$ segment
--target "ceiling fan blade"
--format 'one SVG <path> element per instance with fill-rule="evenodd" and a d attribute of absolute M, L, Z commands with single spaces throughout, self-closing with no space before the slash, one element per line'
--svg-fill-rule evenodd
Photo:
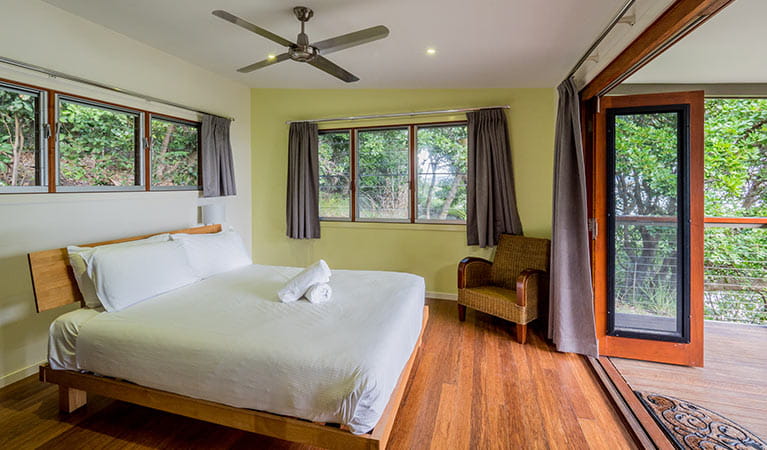
<path fill-rule="evenodd" d="M 279 44 L 288 47 L 295 45 L 290 41 L 253 24 L 247 21 L 222 10 L 215 10 L 211 14 L 232 23 L 259 35 Z"/>
<path fill-rule="evenodd" d="M 236 70 L 241 73 L 248 73 L 271 65 L 289 59 L 289 53 L 283 53 L 271 59 L 266 59 L 238 69 Z"/>
<path fill-rule="evenodd" d="M 320 50 L 323 54 L 327 54 L 387 37 L 389 35 L 389 31 L 387 27 L 380 25 L 331 38 L 311 44 Z"/>
<path fill-rule="evenodd" d="M 354 82 L 359 80 L 359 78 L 327 59 L 318 55 L 307 63 L 346 82 Z"/>

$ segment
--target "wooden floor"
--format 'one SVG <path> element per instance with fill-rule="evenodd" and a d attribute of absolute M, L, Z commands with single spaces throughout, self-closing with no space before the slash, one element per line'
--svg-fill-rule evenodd
<path fill-rule="evenodd" d="M 586 362 L 578 355 L 555 353 L 538 335 L 533 334 L 524 346 L 513 341 L 513 324 L 470 310 L 464 323 L 458 322 L 455 301 L 430 301 L 430 322 L 391 436 L 389 449 L 509 449 L 524 448 L 611 449 L 634 448 L 630 438 Z M 68 416 L 58 414 L 56 387 L 43 384 L 31 377 L 0 390 L 0 449 L 38 448 L 257 448 L 302 449 L 306 447 L 103 398 L 93 396 L 85 409 Z"/>
<path fill-rule="evenodd" d="M 617 358 L 611 358 L 615 366 L 634 390 L 646 391 L 674 396 L 709 409 L 734 421 L 762 438 L 767 439 L 767 327 L 705 321 L 704 368 L 695 368 Z"/>

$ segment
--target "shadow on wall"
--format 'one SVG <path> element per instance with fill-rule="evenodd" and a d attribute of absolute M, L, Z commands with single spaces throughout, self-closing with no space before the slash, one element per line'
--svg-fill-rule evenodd
<path fill-rule="evenodd" d="M 26 253 L 0 258 L 0 386 L 4 382 L 3 377 L 37 363 L 46 354 L 47 344 L 47 330 L 51 322 L 60 315 L 75 308 L 66 307 L 48 311 L 38 314 L 35 309 L 34 296 Z"/>

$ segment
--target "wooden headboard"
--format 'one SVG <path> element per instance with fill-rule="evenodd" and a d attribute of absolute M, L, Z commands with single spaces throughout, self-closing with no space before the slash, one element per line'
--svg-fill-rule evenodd
<path fill-rule="evenodd" d="M 67 248 L 41 251 L 27 254 L 32 278 L 37 313 L 73 303 L 82 303 L 82 296 L 77 286 L 73 272 L 69 264 Z M 172 231 L 162 233 L 177 233 L 198 234 L 215 233 L 221 231 L 221 224 L 211 225 Z M 161 233 L 151 234 L 82 245 L 86 247 L 92 247 L 142 239 Z"/>

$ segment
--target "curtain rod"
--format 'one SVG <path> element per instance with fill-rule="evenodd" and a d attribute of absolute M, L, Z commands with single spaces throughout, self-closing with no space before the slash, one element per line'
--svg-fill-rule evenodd
<path fill-rule="evenodd" d="M 211 113 L 173 102 L 147 95 L 98 82 L 35 65 L 0 56 L 0 63 L 14 66 L 44 74 L 54 78 L 60 78 L 79 83 L 84 84 L 135 97 L 148 101 L 162 104 L 182 109 L 201 114 L 211 115 L 221 117 L 220 115 Z M 233 122 L 235 119 L 231 117 L 225 117 Z"/>
<path fill-rule="evenodd" d="M 569 73 L 565 79 L 568 79 L 574 75 L 577 71 L 582 66 L 592 53 L 602 42 L 613 28 L 619 23 L 622 18 L 628 11 L 635 2 L 635 0 L 628 0 L 615 16 L 612 20 L 583 55 Z"/>
<path fill-rule="evenodd" d="M 286 124 L 305 122 L 319 123 L 324 122 L 351 121 L 384 118 L 407 117 L 427 115 L 444 114 L 457 113 L 475 111 L 486 109 L 510 109 L 510 105 L 501 105 L 499 106 L 475 107 L 441 110 L 423 111 L 403 113 L 398 113 L 356 116 L 307 120 L 303 120 L 285 121 Z"/>

